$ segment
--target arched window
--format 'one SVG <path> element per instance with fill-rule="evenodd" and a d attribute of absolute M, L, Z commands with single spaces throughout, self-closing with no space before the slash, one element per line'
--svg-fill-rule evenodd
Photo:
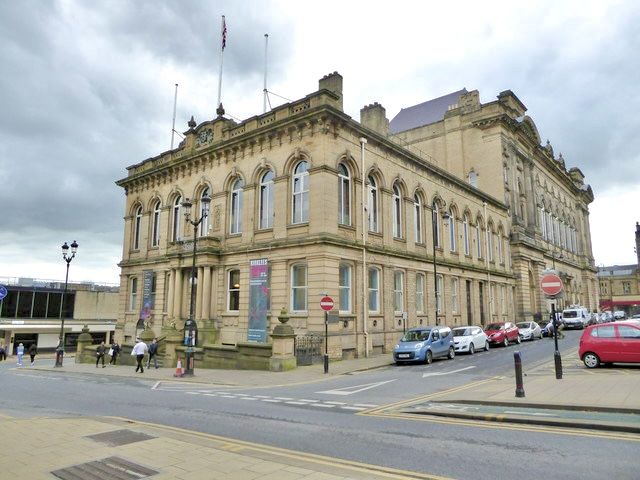
<path fill-rule="evenodd" d="M 397 184 L 393 184 L 392 206 L 393 234 L 394 238 L 402 238 L 402 208 L 400 190 Z"/>
<path fill-rule="evenodd" d="M 424 297 L 425 281 L 425 277 L 423 273 L 416 273 L 416 296 L 415 305 L 417 313 L 424 313 L 425 311 Z"/>
<path fill-rule="evenodd" d="M 540 222 L 542 238 L 546 240 L 547 238 L 547 231 L 545 213 L 545 207 L 541 205 L 540 210 Z"/>
<path fill-rule="evenodd" d="M 291 267 L 291 308 L 292 312 L 307 311 L 307 290 L 308 286 L 307 281 L 307 268 L 306 264 L 296 264 Z"/>
<path fill-rule="evenodd" d="M 368 199 L 367 203 L 368 211 L 368 217 L 369 231 L 374 232 L 378 232 L 378 224 L 379 226 L 378 217 L 378 190 L 376 182 L 373 176 L 368 176 Z"/>
<path fill-rule="evenodd" d="M 308 165 L 306 161 L 300 161 L 294 169 L 292 195 L 293 195 L 292 202 L 292 223 L 303 223 L 308 222 L 309 207 L 308 188 L 309 179 L 308 169 Z"/>
<path fill-rule="evenodd" d="M 481 227 L 481 223 L 479 219 L 477 219 L 475 229 L 475 235 L 477 254 L 478 259 L 482 259 L 482 246 Z"/>
<path fill-rule="evenodd" d="M 496 242 L 498 254 L 498 260 L 500 264 L 504 264 L 503 245 L 503 233 L 501 229 L 501 228 L 498 230 Z"/>
<path fill-rule="evenodd" d="M 209 229 L 209 224 L 208 205 L 201 200 L 206 197 L 210 197 L 210 192 L 208 187 L 203 189 L 200 198 L 200 218 L 203 219 L 199 226 L 199 236 L 207 236 Z"/>
<path fill-rule="evenodd" d="M 374 267 L 370 267 L 368 271 L 368 307 L 370 312 L 379 312 L 380 308 L 380 288 L 379 281 L 380 271 Z"/>
<path fill-rule="evenodd" d="M 345 313 L 351 313 L 351 305 L 352 273 L 352 269 L 350 265 L 345 263 L 340 263 L 339 268 L 339 311 Z"/>
<path fill-rule="evenodd" d="M 456 236 L 457 236 L 456 225 L 456 216 L 455 212 L 452 208 L 450 211 L 449 226 L 449 237 L 450 251 L 454 253 L 457 249 Z"/>
<path fill-rule="evenodd" d="M 478 176 L 476 172 L 472 170 L 471 170 L 468 175 L 468 183 L 472 186 L 477 188 L 477 178 Z"/>
<path fill-rule="evenodd" d="M 243 180 L 239 178 L 233 183 L 230 200 L 230 234 L 242 233 L 242 199 L 244 184 Z"/>
<path fill-rule="evenodd" d="M 274 173 L 270 170 L 263 174 L 260 181 L 259 210 L 259 228 L 262 229 L 273 228 L 274 206 Z"/>
<path fill-rule="evenodd" d="M 181 196 L 177 195 L 173 203 L 171 223 L 171 240 L 174 242 L 179 241 L 181 236 L 181 213 L 182 209 L 181 204 L 182 201 Z"/>
<path fill-rule="evenodd" d="M 416 195 L 414 197 L 414 233 L 415 243 L 423 243 L 422 222 L 422 208 L 420 196 Z"/>
<path fill-rule="evenodd" d="M 159 246 L 160 234 L 160 223 L 161 203 L 158 199 L 153 205 L 153 211 L 151 239 L 151 246 L 155 247 Z"/>
<path fill-rule="evenodd" d="M 137 284 L 137 277 L 131 277 L 129 287 L 129 311 L 135 311 L 137 304 L 137 291 L 138 293 Z"/>
<path fill-rule="evenodd" d="M 134 250 L 139 250 L 140 230 L 142 218 L 142 207 L 138 206 L 135 210 L 134 216 L 133 235 L 133 240 L 132 245 Z"/>
<path fill-rule="evenodd" d="M 394 312 L 399 313 L 404 311 L 404 272 L 400 271 L 394 271 Z"/>
<path fill-rule="evenodd" d="M 489 261 L 493 262 L 494 260 L 493 245 L 493 235 L 494 237 L 493 229 L 493 225 L 489 223 L 489 226 L 487 230 L 487 252 Z"/>
<path fill-rule="evenodd" d="M 338 207 L 338 223 L 344 225 L 351 225 L 351 181 L 349 172 L 344 164 L 340 163 L 338 166 L 339 190 Z"/>
<path fill-rule="evenodd" d="M 438 203 L 434 201 L 432 211 L 432 226 L 433 230 L 434 242 L 436 247 L 442 247 L 441 231 L 440 224 L 440 215 Z"/>
<path fill-rule="evenodd" d="M 470 254 L 469 235 L 469 220 L 467 215 L 465 214 L 463 217 L 463 236 L 464 252 L 465 256 Z"/>

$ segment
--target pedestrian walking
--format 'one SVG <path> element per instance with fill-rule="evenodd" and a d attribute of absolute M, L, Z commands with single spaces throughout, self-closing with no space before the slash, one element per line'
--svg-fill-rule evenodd
<path fill-rule="evenodd" d="M 19 343 L 19 344 L 16 350 L 17 358 L 17 366 L 22 366 L 22 360 L 24 353 L 24 347 L 22 343 Z"/>
<path fill-rule="evenodd" d="M 28 352 L 30 357 L 30 365 L 33 366 L 35 362 L 35 357 L 37 354 L 37 346 L 35 342 L 29 346 Z"/>
<path fill-rule="evenodd" d="M 147 363 L 147 368 L 150 368 L 151 360 L 153 359 L 155 369 L 158 369 L 157 356 L 156 356 L 158 348 L 158 345 L 157 338 L 154 338 L 148 348 L 148 354 L 149 352 Z"/>
<path fill-rule="evenodd" d="M 118 343 L 114 340 L 109 351 L 110 359 L 109 365 L 116 365 L 118 355 L 120 354 L 121 349 Z"/>
<path fill-rule="evenodd" d="M 0 343 L 0 361 L 5 360 L 6 360 L 7 356 L 6 351 L 6 346 L 3 344 L 5 343 Z"/>
<path fill-rule="evenodd" d="M 102 362 L 102 368 L 105 368 L 104 358 L 106 350 L 105 343 L 103 340 L 100 345 L 98 345 L 96 352 L 96 368 L 98 368 L 98 364 L 101 360 Z"/>
<path fill-rule="evenodd" d="M 565 327 L 563 322 L 557 322 L 557 334 L 559 339 L 564 339 L 565 337 L 565 335 L 563 331 Z"/>
<path fill-rule="evenodd" d="M 131 354 L 136 356 L 137 363 L 136 372 L 140 371 L 140 373 L 144 373 L 144 370 L 142 362 L 146 351 L 148 350 L 147 345 L 140 338 L 136 338 L 136 343 L 133 348 Z"/>

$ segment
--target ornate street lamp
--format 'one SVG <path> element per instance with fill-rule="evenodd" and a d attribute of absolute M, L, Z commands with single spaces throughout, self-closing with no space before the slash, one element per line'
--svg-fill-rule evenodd
<path fill-rule="evenodd" d="M 66 263 L 66 273 L 64 291 L 63 291 L 60 314 L 61 323 L 58 346 L 56 350 L 56 358 L 55 367 L 63 367 L 64 345 L 64 328 L 65 314 L 64 316 L 65 299 L 67 291 L 69 268 L 71 262 L 75 256 L 78 248 L 78 245 L 74 239 L 70 247 L 65 241 L 62 247 L 62 256 Z M 69 255 L 69 250 L 71 246 L 71 255 Z"/>
<path fill-rule="evenodd" d="M 194 376 L 194 365 L 195 361 L 194 348 L 197 343 L 197 324 L 194 318 L 195 294 L 196 283 L 195 272 L 196 255 L 197 233 L 197 228 L 208 215 L 209 207 L 212 198 L 208 195 L 204 195 L 200 200 L 202 204 L 202 215 L 198 218 L 191 219 L 191 210 L 193 203 L 187 198 L 181 204 L 184 209 L 185 220 L 193 226 L 193 251 L 191 273 L 191 286 L 190 299 L 189 318 L 185 321 L 184 328 L 184 344 L 186 348 L 184 376 Z"/>
<path fill-rule="evenodd" d="M 436 246 L 438 222 L 437 213 L 438 215 L 438 206 L 435 199 L 431 205 L 432 217 L 432 243 L 433 249 L 432 248 L 434 279 L 434 303 L 435 319 L 436 325 L 439 325 L 439 321 L 438 317 L 439 313 L 438 304 L 438 289 L 437 274 L 436 251 Z M 445 223 L 449 220 L 450 216 L 448 212 L 444 212 L 442 216 Z M 443 209 L 445 206 L 443 203 Z"/>

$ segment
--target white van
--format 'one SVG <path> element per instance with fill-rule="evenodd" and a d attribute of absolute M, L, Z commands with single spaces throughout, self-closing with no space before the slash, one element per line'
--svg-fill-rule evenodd
<path fill-rule="evenodd" d="M 563 310 L 562 315 L 565 328 L 574 328 L 583 329 L 589 324 L 590 314 L 586 308 L 582 307 L 572 307 L 567 309 Z"/>

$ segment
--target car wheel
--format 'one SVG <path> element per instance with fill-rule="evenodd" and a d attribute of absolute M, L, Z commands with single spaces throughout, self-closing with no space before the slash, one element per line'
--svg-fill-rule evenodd
<path fill-rule="evenodd" d="M 504 348 L 509 346 L 509 342 L 507 337 L 505 336 L 503 343 Z"/>
<path fill-rule="evenodd" d="M 485 342 L 485 346 L 484 348 L 485 352 L 489 351 L 490 347 L 489 341 L 487 341 Z"/>
<path fill-rule="evenodd" d="M 469 354 L 472 355 L 475 353 L 475 348 L 473 343 L 471 343 L 469 347 Z"/>
<path fill-rule="evenodd" d="M 449 350 L 448 355 L 448 359 L 453 359 L 455 356 L 455 351 L 453 347 L 450 347 Z"/>
<path fill-rule="evenodd" d="M 522 341 L 519 335 L 518 336 L 516 340 L 516 342 L 517 344 L 521 344 L 521 340 Z"/>
<path fill-rule="evenodd" d="M 433 359 L 433 356 L 431 350 L 427 350 L 426 354 L 425 355 L 425 363 L 427 364 L 431 364 Z"/>
<path fill-rule="evenodd" d="M 600 359 L 595 353 L 589 352 L 585 354 L 584 353 L 583 360 L 584 363 L 587 368 L 595 368 L 599 366 L 600 364 Z"/>

